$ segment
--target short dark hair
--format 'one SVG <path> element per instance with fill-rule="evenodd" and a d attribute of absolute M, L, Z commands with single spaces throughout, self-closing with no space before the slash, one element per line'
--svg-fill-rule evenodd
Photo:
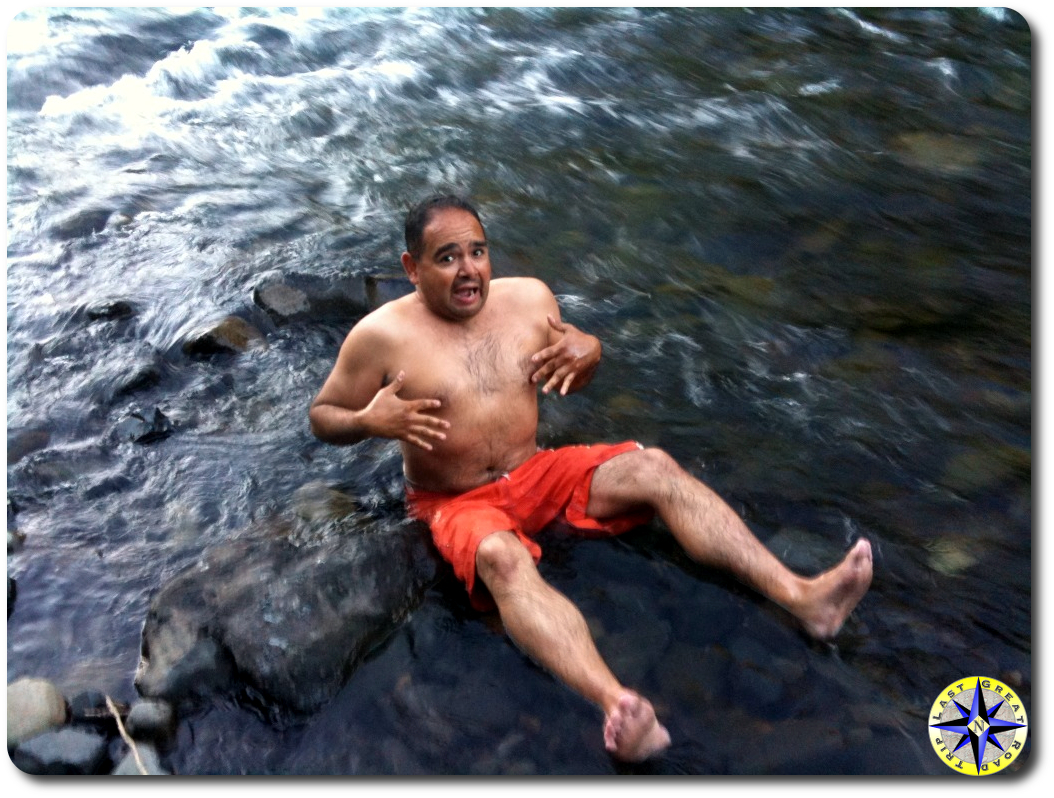
<path fill-rule="evenodd" d="M 406 249 L 415 260 L 421 257 L 423 242 L 423 232 L 435 211 L 451 208 L 465 211 L 473 215 L 482 228 L 483 224 L 477 211 L 466 199 L 454 194 L 438 194 L 429 197 L 416 204 L 408 211 L 405 222 L 405 237 Z"/>

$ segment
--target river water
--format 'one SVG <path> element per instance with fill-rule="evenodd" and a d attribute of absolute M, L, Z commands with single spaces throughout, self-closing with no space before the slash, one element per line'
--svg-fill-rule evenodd
<path fill-rule="evenodd" d="M 312 439 L 305 414 L 355 314 L 270 325 L 251 297 L 261 276 L 276 270 L 334 280 L 398 272 L 403 209 L 440 185 L 465 191 L 483 213 L 497 273 L 540 276 L 558 293 L 565 317 L 604 339 L 606 360 L 588 392 L 541 405 L 546 444 L 631 438 L 663 447 L 726 498 L 770 549 L 805 573 L 827 566 L 861 534 L 875 545 L 875 583 L 835 645 L 808 642 L 781 612 L 724 576 L 686 562 L 655 523 L 614 541 L 577 541 L 546 532 L 543 574 L 580 604 L 616 674 L 653 698 L 676 743 L 650 773 L 950 773 L 928 744 L 926 718 L 937 693 L 961 676 L 985 675 L 1010 683 L 1032 711 L 1032 60 L 1029 26 L 1013 12 L 988 9 L 262 9 L 33 9 L 17 15 L 8 32 L 7 394 L 9 526 L 26 536 L 7 564 L 19 592 L 7 625 L 8 678 L 47 676 L 69 693 L 93 687 L 132 702 L 140 631 L 150 596 L 171 577 L 260 517 L 287 512 L 296 489 L 315 481 L 373 498 L 382 512 L 399 513 L 399 456 L 392 444 L 331 448 Z M 491 616 L 472 612 L 457 585 L 445 579 L 319 713 L 284 723 L 226 696 L 185 717 L 166 763 L 182 774 L 601 774 L 625 771 L 602 752 L 599 714 L 515 651 Z M 190 358 L 180 348 L 190 330 L 231 313 L 259 324 L 268 344 L 234 357 Z M 171 426 L 160 440 L 130 441 L 128 420 L 162 411 Z"/>

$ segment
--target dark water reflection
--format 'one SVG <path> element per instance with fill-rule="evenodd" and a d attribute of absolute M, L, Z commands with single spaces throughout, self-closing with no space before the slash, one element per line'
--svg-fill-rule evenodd
<path fill-rule="evenodd" d="M 305 413 L 354 314 L 275 326 L 252 305 L 252 286 L 272 269 L 335 280 L 396 270 L 403 207 L 439 183 L 463 187 L 482 207 L 499 271 L 543 277 L 560 296 L 566 317 L 604 339 L 606 361 L 588 393 L 543 404 L 543 434 L 549 443 L 633 438 L 664 447 L 729 500 L 766 544 L 795 567 L 811 572 L 832 561 L 859 534 L 875 542 L 876 582 L 835 648 L 806 642 L 781 613 L 726 578 L 689 564 L 653 525 L 613 542 L 570 541 L 547 532 L 544 574 L 579 603 L 617 674 L 653 697 L 678 741 L 659 773 L 944 773 L 923 732 L 934 695 L 952 680 L 973 672 L 1012 682 L 1032 709 L 1031 35 L 1014 12 L 963 8 L 850 10 L 326 10 L 35 10 L 20 15 L 8 43 L 8 494 L 27 544 L 7 561 L 20 593 L 8 626 L 8 676 L 45 675 L 71 691 L 94 687 L 130 701 L 142 620 L 151 592 L 209 548 L 271 514 L 287 513 L 295 489 L 317 479 L 363 495 L 382 512 L 398 513 L 398 454 L 386 444 L 339 451 L 311 439 Z M 442 583 L 324 710 L 306 720 L 270 719 L 225 698 L 184 719 L 170 762 L 178 773 L 610 773 L 618 770 L 600 748 L 597 714 L 514 651 L 492 617 L 472 613 L 456 585 Z M 230 312 L 261 324 L 268 348 L 205 362 L 181 354 L 188 330 Z M 174 434 L 148 446 L 120 438 L 129 414 L 158 408 L 174 423 Z M 117 298 L 135 306 L 131 316 L 97 311 Z"/>

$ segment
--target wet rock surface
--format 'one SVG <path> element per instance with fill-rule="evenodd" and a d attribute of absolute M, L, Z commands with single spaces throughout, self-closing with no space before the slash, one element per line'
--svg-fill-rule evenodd
<path fill-rule="evenodd" d="M 191 333 L 183 345 L 184 354 L 194 357 L 206 357 L 218 354 L 241 353 L 253 348 L 266 347 L 266 339 L 261 331 L 244 319 L 232 315 L 204 328 Z"/>
<path fill-rule="evenodd" d="M 22 771 L 35 775 L 98 775 L 106 772 L 111 764 L 108 757 L 108 741 L 102 734 L 82 728 L 63 728 L 37 735 L 18 746 L 12 754 L 12 761 Z"/>
<path fill-rule="evenodd" d="M 65 723 L 69 713 L 67 702 L 59 689 L 47 679 L 24 678 L 7 685 L 7 743 L 9 749 L 36 735 Z"/>
<path fill-rule="evenodd" d="M 319 540 L 298 540 L 292 537 L 250 537 L 217 546 L 204 554 L 200 563 L 175 577 L 155 595 L 143 630 L 142 659 L 135 683 L 142 694 L 179 703 L 212 691 L 246 684 L 268 701 L 300 713 L 314 710 L 338 691 L 360 660 L 419 603 L 427 586 L 437 578 L 438 561 L 426 529 L 412 522 L 361 525 L 349 520 L 340 531 Z"/>

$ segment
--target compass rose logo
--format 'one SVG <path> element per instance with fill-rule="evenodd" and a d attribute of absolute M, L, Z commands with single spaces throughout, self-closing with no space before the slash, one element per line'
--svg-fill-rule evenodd
<path fill-rule="evenodd" d="M 980 776 L 993 774 L 1004 770 L 1019 755 L 1027 736 L 1027 716 L 1020 698 L 1004 683 L 985 677 L 969 677 L 950 685 L 939 695 L 931 710 L 929 724 L 930 739 L 935 751 L 953 769 L 966 774 Z"/>

